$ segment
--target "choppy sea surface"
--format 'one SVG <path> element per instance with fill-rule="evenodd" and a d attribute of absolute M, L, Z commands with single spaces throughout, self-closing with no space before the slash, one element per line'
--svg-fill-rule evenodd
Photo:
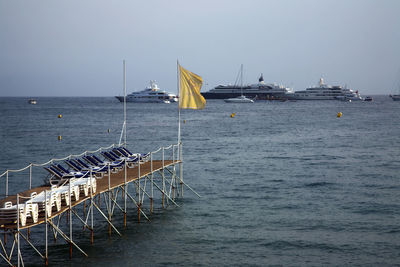
<path fill-rule="evenodd" d="M 69 247 L 61 240 L 50 243 L 49 266 L 249 266 L 265 266 L 272 265 L 295 266 L 348 265 L 353 266 L 400 265 L 400 103 L 392 101 L 388 96 L 374 96 L 374 102 L 309 101 L 283 102 L 260 101 L 253 104 L 228 104 L 218 100 L 209 100 L 204 110 L 183 110 L 182 115 L 182 131 L 184 166 L 184 180 L 200 194 L 200 199 L 185 187 L 184 198 L 178 200 L 180 207 L 170 206 L 163 210 L 159 199 L 154 214 L 150 215 L 151 222 L 138 223 L 135 209 L 128 210 L 128 228 L 123 230 L 121 216 L 116 218 L 116 224 L 124 236 L 113 235 L 109 239 L 107 224 L 99 221 L 96 227 L 94 246 L 90 246 L 90 235 L 74 228 L 74 240 L 89 254 L 87 258 L 74 249 L 73 258 L 69 260 Z M 29 105 L 26 98 L 0 98 L 0 171 L 23 168 L 31 162 L 40 163 L 118 142 L 123 120 L 123 105 L 113 98 L 44 98 L 37 98 L 38 105 Z M 138 152 L 148 152 L 177 142 L 177 104 L 140 104 L 128 103 L 128 148 Z M 29 173 L 10 175 L 10 194 L 27 189 Z M 43 261 L 32 249 L 24 249 L 23 256 L 25 266 L 41 266 Z M 42 185 L 44 176 L 38 171 L 34 175 L 33 186 Z M 0 195 L 5 193 L 5 176 L 0 178 Z M 39 249 L 43 252 L 43 242 L 37 242 Z M 337 119 L 338 111 L 344 115 Z M 0 266 L 6 265 L 0 258 Z M 236 117 L 229 117 L 235 111 Z"/>

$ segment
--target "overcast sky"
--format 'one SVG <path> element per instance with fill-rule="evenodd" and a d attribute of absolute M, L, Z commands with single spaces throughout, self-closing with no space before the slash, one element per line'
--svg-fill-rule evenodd
<path fill-rule="evenodd" d="M 202 76 L 205 82 L 201 91 L 206 91 L 219 84 L 234 83 L 240 64 L 244 64 L 244 83 L 256 83 L 261 72 L 266 82 L 275 82 L 300 90 L 317 83 L 321 75 L 328 84 L 341 84 L 359 90 L 361 94 L 389 94 L 395 92 L 400 83 L 400 0 L 204 0 L 200 1 L 184 0 L 109 1 L 97 0 L 40 1 L 0 0 L 0 96 L 112 96 L 122 94 L 122 59 L 127 60 L 127 92 L 142 90 L 152 79 L 156 80 L 161 88 L 176 92 L 176 59 L 184 67 Z"/>

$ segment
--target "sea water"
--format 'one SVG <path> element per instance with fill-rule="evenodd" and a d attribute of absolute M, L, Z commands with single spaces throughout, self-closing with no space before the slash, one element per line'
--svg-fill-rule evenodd
<path fill-rule="evenodd" d="M 356 265 L 400 265 L 400 103 L 394 102 L 387 96 L 375 96 L 373 102 L 303 101 L 258 101 L 253 104 L 229 104 L 219 100 L 208 100 L 205 110 L 183 110 L 181 115 L 184 167 L 184 181 L 201 194 L 200 199 L 185 186 L 183 199 L 176 200 L 181 207 L 170 206 L 162 210 L 160 198 L 155 200 L 155 213 L 150 216 L 151 223 L 143 220 L 137 224 L 137 210 L 132 206 L 128 212 L 128 229 L 123 229 L 123 215 L 116 215 L 115 224 L 122 233 L 122 238 L 114 233 L 108 238 L 108 225 L 100 218 L 96 219 L 94 246 L 90 246 L 90 235 L 79 227 L 74 227 L 74 241 L 88 253 L 88 258 L 74 249 L 73 258 L 69 260 L 69 248 L 63 240 L 49 242 L 49 263 L 53 266 L 164 266 L 283 265 L 287 266 Z M 0 98 L 0 171 L 23 168 L 31 162 L 40 163 L 119 142 L 123 119 L 123 105 L 113 98 L 61 98 L 38 98 L 38 105 L 29 105 L 26 98 Z M 178 129 L 177 124 L 178 109 L 176 104 L 147 104 L 127 103 L 127 127 L 128 149 L 138 152 L 148 152 L 177 142 Z M 9 176 L 9 193 L 14 194 L 29 187 L 29 170 Z M 32 249 L 24 245 L 23 255 L 25 266 L 42 265 L 43 261 Z M 37 166 L 33 175 L 32 187 L 42 185 L 47 174 Z M 0 180 L 0 194 L 4 194 L 6 180 L 4 175 Z M 34 243 L 44 252 L 44 241 Z M 337 112 L 342 112 L 342 118 L 337 117 Z M 36 234 L 44 236 L 42 229 Z"/>

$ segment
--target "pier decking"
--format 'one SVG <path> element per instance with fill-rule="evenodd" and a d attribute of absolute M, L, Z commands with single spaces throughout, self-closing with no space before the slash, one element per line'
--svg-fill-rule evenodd
<path fill-rule="evenodd" d="M 179 205 L 174 201 L 176 196 L 182 196 L 184 183 L 182 176 L 182 161 L 179 157 L 179 150 L 181 145 L 177 144 L 149 153 L 148 160 L 129 167 L 126 163 L 114 173 L 110 166 L 107 172 L 101 177 L 95 177 L 95 187 L 93 183 L 87 192 L 79 191 L 79 200 L 72 197 L 72 193 L 68 193 L 68 199 L 64 199 L 60 208 L 50 205 L 50 212 L 45 208 L 40 210 L 37 221 L 27 217 L 26 223 L 22 223 L 20 213 L 16 212 L 17 216 L 16 220 L 0 221 L 0 228 L 3 232 L 4 239 L 0 241 L 0 256 L 9 266 L 14 266 L 13 259 L 16 255 L 17 266 L 24 265 L 21 250 L 32 248 L 44 261 L 44 265 L 48 265 L 48 229 L 52 229 L 53 235 L 56 240 L 59 235 L 69 244 L 70 258 L 74 247 L 86 256 L 89 256 L 73 240 L 73 225 L 78 225 L 90 231 L 90 239 L 93 246 L 94 216 L 96 211 L 96 223 L 101 217 L 109 226 L 108 232 L 110 236 L 113 231 L 120 235 L 122 235 L 113 223 L 113 214 L 118 210 L 123 213 L 124 226 L 127 226 L 127 208 L 130 203 L 137 209 L 137 218 L 140 223 L 141 216 L 149 220 L 148 214 L 153 212 L 154 191 L 157 191 L 163 208 L 171 203 L 177 206 Z M 0 207 L 4 207 L 5 202 L 10 202 L 15 205 L 17 211 L 29 200 L 33 192 L 39 193 L 43 192 L 49 197 L 55 189 L 48 186 L 42 186 L 25 190 L 15 195 L 8 196 L 0 200 Z M 35 229 L 44 224 L 45 236 L 39 237 L 38 243 L 42 242 L 41 246 L 44 251 L 40 252 L 37 243 L 31 241 L 34 236 L 30 237 L 30 231 Z M 67 216 L 67 222 L 63 224 L 60 219 Z M 12 240 L 7 243 L 7 235 Z M 68 192 L 72 192 L 70 184 Z M 180 173 L 178 177 L 178 168 Z M 144 202 L 145 198 L 149 200 Z M 22 239 L 26 241 L 21 243 Z"/>

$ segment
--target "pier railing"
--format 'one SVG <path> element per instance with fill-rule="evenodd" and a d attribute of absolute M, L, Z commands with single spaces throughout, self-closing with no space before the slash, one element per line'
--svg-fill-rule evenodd
<path fill-rule="evenodd" d="M 29 168 L 29 189 L 33 189 L 32 188 L 33 167 L 43 167 L 54 163 L 72 159 L 75 158 L 79 158 L 87 155 L 99 153 L 112 149 L 116 147 L 124 146 L 124 144 L 113 144 L 106 147 L 101 147 L 95 150 L 88 150 L 83 152 L 79 154 L 72 154 L 68 156 L 61 158 L 53 158 L 46 162 L 42 163 L 32 163 L 20 169 L 8 169 L 0 175 L 0 180 L 5 179 L 4 195 L 7 197 L 9 196 L 9 187 L 10 175 L 15 173 L 19 173 L 25 171 Z M 151 155 L 151 159 L 155 159 L 157 156 L 163 160 L 170 159 L 174 162 L 179 160 L 179 150 L 182 144 L 173 144 L 166 147 L 161 147 L 156 150 L 148 153 Z M 3 195 L 3 192 L 0 192 L 0 195 Z"/>

